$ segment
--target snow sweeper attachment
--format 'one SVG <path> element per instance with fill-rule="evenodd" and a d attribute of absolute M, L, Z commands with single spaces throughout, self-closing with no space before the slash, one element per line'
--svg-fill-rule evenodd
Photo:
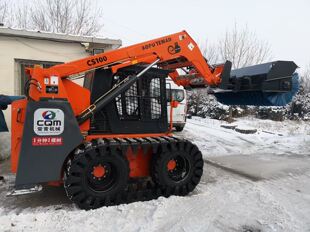
<path fill-rule="evenodd" d="M 291 61 L 274 61 L 276 62 L 271 62 L 247 67 L 238 69 L 232 70 L 229 78 L 223 79 L 218 89 L 211 89 L 211 93 L 213 93 L 219 102 L 226 105 L 243 105 L 266 106 L 283 106 L 289 103 L 297 92 L 299 87 L 298 76 L 295 72 L 297 65 Z"/>

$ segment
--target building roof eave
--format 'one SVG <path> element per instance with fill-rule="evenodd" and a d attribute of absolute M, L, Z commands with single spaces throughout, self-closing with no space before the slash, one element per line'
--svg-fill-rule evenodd
<path fill-rule="evenodd" d="M 68 42 L 87 43 L 91 43 L 107 45 L 113 45 L 113 47 L 119 47 L 122 45 L 122 41 L 120 40 L 105 38 L 89 36 L 73 35 L 60 33 L 56 33 L 39 31 L 20 29 L 16 29 L 5 27 L 0 27 L 0 36 L 7 36 L 18 37 L 34 39 L 51 40 L 49 41 Z"/>

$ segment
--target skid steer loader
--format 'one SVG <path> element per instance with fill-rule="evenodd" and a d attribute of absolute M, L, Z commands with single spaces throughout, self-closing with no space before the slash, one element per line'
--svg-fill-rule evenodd
<path fill-rule="evenodd" d="M 176 84 L 189 88 L 211 88 L 214 93 L 223 103 L 244 104 L 278 104 L 278 101 L 263 101 L 270 96 L 287 96 L 280 104 L 288 103 L 294 90 L 293 74 L 297 66 L 291 61 L 280 61 L 231 72 L 231 63 L 216 65 L 208 64 L 195 42 L 185 30 L 175 34 L 96 55 L 45 69 L 39 66 L 27 69 L 30 79 L 25 83 L 26 99 L 15 101 L 12 106 L 12 153 L 11 158 L 12 172 L 16 174 L 15 186 L 10 195 L 15 195 L 39 191 L 45 185 L 63 185 L 69 198 L 82 209 L 92 209 L 104 206 L 154 199 L 160 196 L 185 195 L 194 190 L 198 184 L 203 173 L 203 161 L 201 152 L 193 142 L 182 138 L 173 136 L 167 121 L 167 103 L 166 78 L 170 77 Z M 72 76 L 90 71 L 93 75 L 86 75 L 84 87 L 73 83 Z M 246 94 L 258 94 L 254 103 L 247 99 Z M 175 105 L 172 98 L 171 107 Z"/>

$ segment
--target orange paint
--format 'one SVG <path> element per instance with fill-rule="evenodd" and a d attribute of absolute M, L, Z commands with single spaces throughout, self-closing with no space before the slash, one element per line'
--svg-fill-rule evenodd
<path fill-rule="evenodd" d="M 67 94 L 67 98 L 70 103 L 75 116 L 79 115 L 82 111 L 86 109 L 90 104 L 90 92 L 88 89 L 84 88 L 77 84 L 69 80 L 64 79 L 63 82 Z M 88 131 L 90 127 L 90 120 L 87 120 L 87 121 L 80 125 L 80 130 L 83 131 Z"/>
<path fill-rule="evenodd" d="M 85 139 L 86 141 L 90 141 L 95 139 L 104 138 L 110 139 L 117 138 L 137 138 L 154 137 L 166 136 L 170 136 L 173 134 L 169 132 L 165 132 L 167 133 L 159 133 L 141 134 L 106 134 L 90 135 L 86 136 Z"/>
<path fill-rule="evenodd" d="M 11 125 L 11 171 L 16 174 L 18 163 L 20 150 L 23 137 L 23 131 L 26 114 L 26 110 L 27 102 L 29 102 L 25 99 L 21 99 L 23 100 L 14 101 L 12 104 Z"/>
<path fill-rule="evenodd" d="M 100 164 L 99 165 L 94 167 L 93 170 L 93 174 L 96 178 L 100 178 L 104 176 L 106 172 L 105 168 Z"/>
<path fill-rule="evenodd" d="M 146 153 L 145 155 L 141 147 L 139 147 L 137 152 L 135 153 L 134 154 L 131 148 L 128 148 L 127 153 L 127 158 L 129 162 L 130 172 L 129 176 L 133 178 L 136 177 L 146 177 L 150 175 L 150 163 L 152 155 L 152 153 L 151 146 Z"/>
<path fill-rule="evenodd" d="M 51 181 L 46 184 L 49 186 L 59 187 L 63 185 L 63 181 Z"/>
<path fill-rule="evenodd" d="M 174 170 L 176 166 L 176 161 L 174 160 L 170 160 L 167 164 L 167 170 L 170 171 Z"/>

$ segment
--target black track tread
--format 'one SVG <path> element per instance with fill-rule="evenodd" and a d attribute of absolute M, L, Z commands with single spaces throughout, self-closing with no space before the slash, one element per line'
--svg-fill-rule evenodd
<path fill-rule="evenodd" d="M 168 140 L 170 145 L 166 146 L 167 150 L 162 150 L 163 152 L 158 152 L 153 158 L 152 177 L 155 183 L 157 183 L 163 191 L 163 195 L 167 197 L 171 195 L 186 195 L 190 192 L 193 191 L 196 186 L 199 182 L 203 172 L 203 164 L 202 155 L 197 146 L 188 141 L 183 139 L 179 139 L 175 137 L 171 138 L 172 137 L 163 137 L 167 142 Z M 193 158 L 193 163 L 194 169 L 192 175 L 187 182 L 182 185 L 177 185 L 173 187 L 172 186 L 168 186 L 161 182 L 159 175 L 160 170 L 160 161 L 164 155 L 164 152 L 170 152 L 181 151 L 183 150 L 190 154 Z"/>
<path fill-rule="evenodd" d="M 96 197 L 88 198 L 78 185 L 76 185 L 80 180 L 78 176 L 74 176 L 76 171 L 78 173 L 79 166 L 77 165 L 70 167 L 70 162 L 68 163 L 69 167 L 67 168 L 69 177 L 64 181 L 67 194 L 69 198 L 81 208 L 88 210 L 98 208 L 103 206 L 107 206 L 130 203 L 138 201 L 146 201 L 156 199 L 161 196 L 168 197 L 172 195 L 179 195 L 183 196 L 194 190 L 194 189 L 199 182 L 203 171 L 203 163 L 201 153 L 195 145 L 185 139 L 169 136 L 164 136 L 160 137 L 132 138 L 126 138 L 104 139 L 100 141 L 93 141 L 92 146 L 88 146 L 85 150 L 89 155 L 85 158 L 83 152 L 75 155 L 79 160 L 81 166 L 86 165 L 87 159 L 91 159 L 94 155 L 91 150 L 99 144 L 98 149 L 102 152 L 111 151 L 112 155 L 121 155 L 126 157 L 126 152 L 129 147 L 136 152 L 139 146 L 146 150 L 151 148 L 154 154 L 153 157 L 155 164 L 157 156 L 162 156 L 165 152 L 181 150 L 185 150 L 193 155 L 195 162 L 195 170 L 190 182 L 185 185 L 173 187 L 165 186 L 158 183 L 158 174 L 154 168 L 156 164 L 152 166 L 152 180 L 149 178 L 142 181 L 140 180 L 130 179 L 126 189 L 112 197 L 103 199 Z M 72 185 L 68 189 L 66 185 Z"/>
<path fill-rule="evenodd" d="M 148 141 L 149 141 L 152 147 L 152 149 L 153 153 L 157 153 L 158 149 L 160 145 L 160 143 L 158 141 L 151 137 L 145 137 L 147 138 L 143 138 Z"/>

